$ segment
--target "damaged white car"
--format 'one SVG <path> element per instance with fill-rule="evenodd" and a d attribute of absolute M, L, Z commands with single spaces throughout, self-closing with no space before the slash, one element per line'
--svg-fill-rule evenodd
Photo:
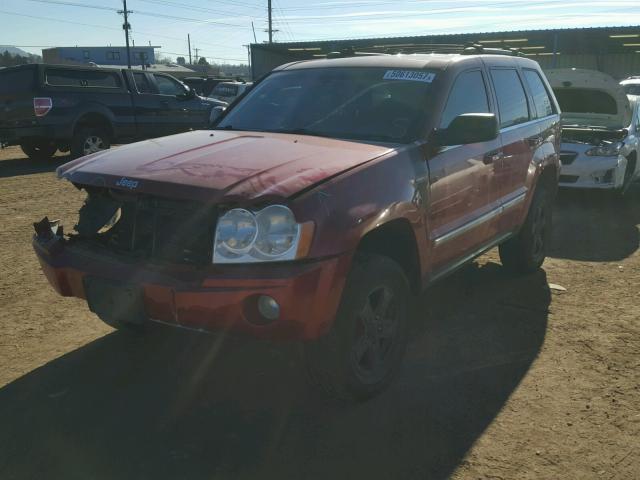
<path fill-rule="evenodd" d="M 545 72 L 562 110 L 562 134 L 560 187 L 613 189 L 624 192 L 632 182 L 640 177 L 640 163 L 638 159 L 640 148 L 640 117 L 638 97 L 628 97 L 620 84 L 610 76 L 601 72 L 576 68 L 572 69 L 553 69 Z"/>

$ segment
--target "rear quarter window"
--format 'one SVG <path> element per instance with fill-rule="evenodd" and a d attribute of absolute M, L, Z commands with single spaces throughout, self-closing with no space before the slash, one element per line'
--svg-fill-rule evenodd
<path fill-rule="evenodd" d="M 526 82 L 528 85 L 532 95 L 537 115 L 537 118 L 543 118 L 555 113 L 553 103 L 545 86 L 538 72 L 534 70 L 524 69 L 523 71 Z"/>
<path fill-rule="evenodd" d="M 104 88 L 121 88 L 121 82 L 119 75 L 115 72 L 99 71 L 55 69 L 48 69 L 45 74 L 47 84 L 53 86 L 85 87 Z"/>
<path fill-rule="evenodd" d="M 28 69 L 24 69 L 4 71 L 0 71 L 0 95 L 8 95 L 18 93 L 31 91 L 34 86 L 35 69 L 30 68 Z"/>

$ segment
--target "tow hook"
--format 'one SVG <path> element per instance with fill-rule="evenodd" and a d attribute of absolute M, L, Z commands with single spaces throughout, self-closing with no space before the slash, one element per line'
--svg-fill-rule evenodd
<path fill-rule="evenodd" d="M 41 221 L 33 223 L 34 229 L 36 234 L 35 238 L 38 242 L 50 255 L 54 255 L 58 253 L 62 250 L 64 244 L 63 227 L 58 220 L 51 221 L 45 216 Z"/>

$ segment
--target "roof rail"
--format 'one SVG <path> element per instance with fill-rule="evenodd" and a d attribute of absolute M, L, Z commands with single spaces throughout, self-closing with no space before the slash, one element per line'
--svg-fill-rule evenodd
<path fill-rule="evenodd" d="M 468 55 L 489 54 L 496 55 L 515 56 L 524 57 L 525 55 L 516 48 L 511 48 L 507 49 L 501 48 L 487 48 L 480 44 L 471 43 L 465 46 L 464 50 L 462 52 L 463 55 Z"/>
<path fill-rule="evenodd" d="M 328 52 L 325 57 L 329 59 L 337 58 L 341 58 L 359 56 L 374 56 L 387 55 L 386 53 L 378 52 L 368 52 L 356 51 L 351 48 L 347 48 L 339 51 Z"/>

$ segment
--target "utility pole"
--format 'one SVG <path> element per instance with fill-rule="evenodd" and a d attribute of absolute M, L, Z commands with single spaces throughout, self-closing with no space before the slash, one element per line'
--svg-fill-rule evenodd
<path fill-rule="evenodd" d="M 190 40 L 190 34 L 188 34 L 188 44 L 189 60 L 189 64 L 192 65 L 191 47 Z"/>
<path fill-rule="evenodd" d="M 272 28 L 272 0 L 268 0 L 268 43 L 271 44 L 272 42 L 273 29 Z M 125 14 L 125 19 L 126 17 L 126 12 Z M 126 11 L 126 6 L 125 9 Z"/>
<path fill-rule="evenodd" d="M 255 30 L 254 23 L 252 20 L 251 24 L 254 38 L 254 43 L 258 44 L 257 43 L 257 40 Z"/>
<path fill-rule="evenodd" d="M 197 65 L 198 62 L 198 54 L 199 48 L 194 47 L 195 53 L 195 61 Z"/>
<path fill-rule="evenodd" d="M 127 61 L 128 69 L 131 69 L 131 59 L 129 41 L 129 31 L 131 27 L 128 21 L 128 14 L 134 12 L 128 11 L 127 6 L 126 0 L 123 0 L 123 10 L 119 10 L 118 13 L 124 15 L 124 21 L 123 28 L 125 31 L 126 46 L 127 56 Z"/>

